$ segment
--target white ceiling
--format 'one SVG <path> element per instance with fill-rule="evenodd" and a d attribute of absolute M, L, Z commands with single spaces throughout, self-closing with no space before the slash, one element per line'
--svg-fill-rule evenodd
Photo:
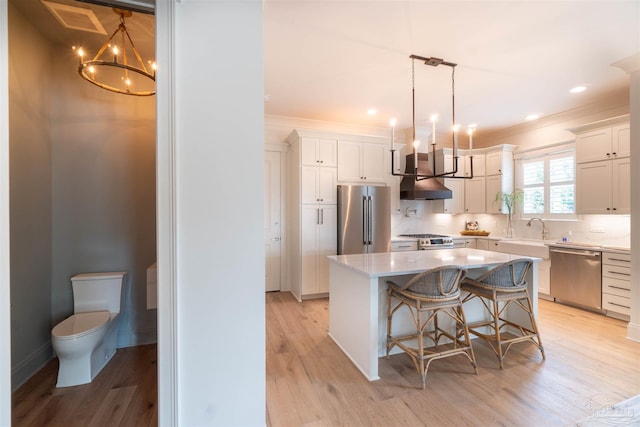
<path fill-rule="evenodd" d="M 609 64 L 640 52 L 640 1 L 400 1 L 300 1 L 266 0 L 264 9 L 265 73 L 266 113 L 341 122 L 387 126 L 391 117 L 398 117 L 400 127 L 409 127 L 411 122 L 411 54 L 441 58 L 456 63 L 456 120 L 464 125 L 477 122 L 479 129 L 500 128 L 524 122 L 529 113 L 550 114 L 584 105 L 611 92 L 628 91 L 628 75 Z M 429 114 L 440 113 L 444 123 L 452 123 L 444 114 L 451 109 L 450 68 L 441 65 L 436 68 L 416 62 L 416 122 L 426 126 Z M 568 89 L 579 84 L 589 84 L 589 90 L 579 95 L 568 94 Z M 371 106 L 379 111 L 374 118 L 366 115 Z"/>
<path fill-rule="evenodd" d="M 264 0 L 265 84 L 265 112 L 269 114 L 386 127 L 391 117 L 397 117 L 401 128 L 411 126 L 411 54 L 439 58 L 456 63 L 456 118 L 463 126 L 475 122 L 480 129 L 495 129 L 522 123 L 529 113 L 552 114 L 595 102 L 610 95 L 628 92 L 628 75 L 610 64 L 640 52 L 640 1 L 478 1 Z M 443 66 L 433 67 L 415 62 L 416 118 L 417 126 L 425 126 L 431 113 L 440 113 L 440 123 L 451 123 L 451 68 Z M 102 44 L 104 36 L 63 29 L 38 0 L 10 0 L 43 34 L 57 42 L 72 45 L 82 42 Z M 139 49 L 154 51 L 154 16 L 137 13 L 126 23 Z M 67 0 L 51 0 L 93 9 L 109 33 L 117 24 L 118 17 L 108 8 Z M 583 94 L 570 94 L 568 90 L 579 83 L 589 85 Z M 377 108 L 376 116 L 366 115 L 369 108 Z M 152 5 L 152 0 L 136 0 L 139 4 Z"/>

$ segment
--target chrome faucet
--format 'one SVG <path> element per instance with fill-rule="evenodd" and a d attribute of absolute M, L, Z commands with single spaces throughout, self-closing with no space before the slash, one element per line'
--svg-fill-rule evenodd
<path fill-rule="evenodd" d="M 547 230 L 544 222 L 541 218 L 535 217 L 533 218 L 531 218 L 526 225 L 526 226 L 531 227 L 532 221 L 537 220 L 541 222 L 542 226 L 542 239 L 545 240 L 546 240 L 548 232 L 548 230 Z"/>

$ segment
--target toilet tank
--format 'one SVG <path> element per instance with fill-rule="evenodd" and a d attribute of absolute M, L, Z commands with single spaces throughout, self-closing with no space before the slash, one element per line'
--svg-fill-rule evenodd
<path fill-rule="evenodd" d="M 105 310 L 114 313 L 120 313 L 121 293 L 126 272 L 106 272 L 104 273 L 84 273 L 75 275 L 71 278 L 74 303 L 74 313 L 97 311 Z"/>

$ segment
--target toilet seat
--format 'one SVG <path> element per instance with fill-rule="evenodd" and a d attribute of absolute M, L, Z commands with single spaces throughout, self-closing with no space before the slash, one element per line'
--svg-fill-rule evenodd
<path fill-rule="evenodd" d="M 111 317 L 109 311 L 98 311 L 94 312 L 89 312 L 77 313 L 64 320 L 53 328 L 52 332 L 52 336 L 60 340 L 68 340 L 80 338 L 93 332 L 105 326 Z"/>

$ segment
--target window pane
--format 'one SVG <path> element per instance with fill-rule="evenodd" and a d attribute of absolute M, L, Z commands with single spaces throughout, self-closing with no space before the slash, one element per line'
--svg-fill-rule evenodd
<path fill-rule="evenodd" d="M 523 164 L 523 185 L 525 186 L 539 184 L 544 184 L 544 161 L 537 161 Z"/>
<path fill-rule="evenodd" d="M 550 186 L 550 213 L 555 214 L 574 213 L 575 188 L 573 184 L 561 185 Z"/>
<path fill-rule="evenodd" d="M 550 160 L 549 169 L 549 175 L 550 183 L 561 182 L 574 181 L 575 166 L 574 165 L 574 157 L 565 157 Z"/>
<path fill-rule="evenodd" d="M 540 214 L 544 213 L 544 187 L 529 187 L 524 189 L 524 199 L 523 208 L 525 214 Z"/>

